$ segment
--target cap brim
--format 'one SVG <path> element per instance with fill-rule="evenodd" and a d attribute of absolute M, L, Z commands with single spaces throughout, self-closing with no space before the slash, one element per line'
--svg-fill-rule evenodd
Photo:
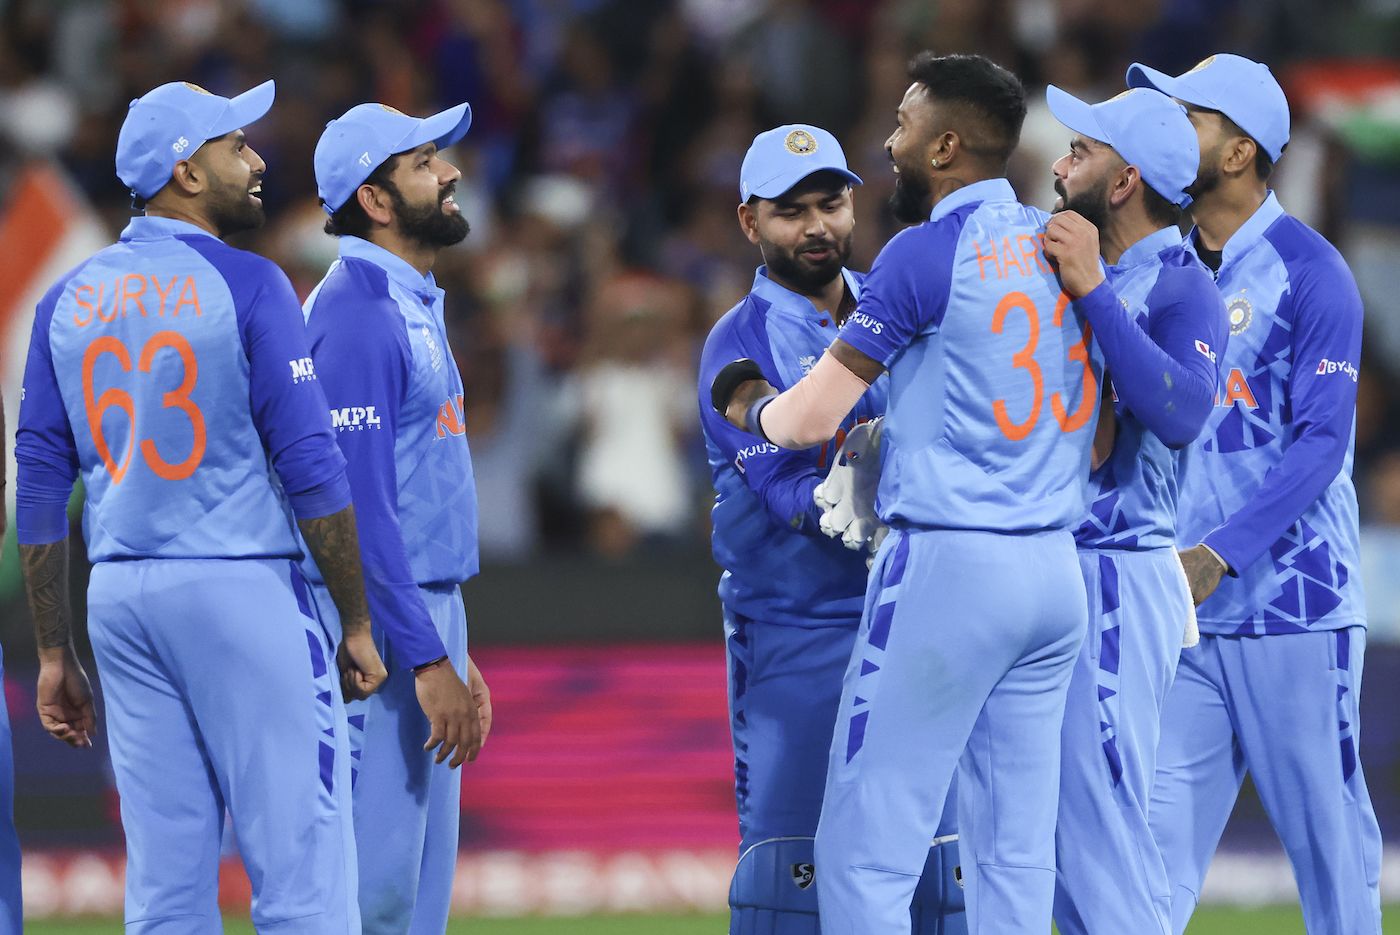
<path fill-rule="evenodd" d="M 439 113 L 425 118 L 407 135 L 396 146 L 395 152 L 400 153 L 412 150 L 431 142 L 441 150 L 457 142 L 466 134 L 471 124 L 472 115 L 469 104 L 463 103 Z"/>
<path fill-rule="evenodd" d="M 851 170 L 837 166 L 819 166 L 794 178 L 783 175 L 753 187 L 748 196 L 766 199 L 773 199 L 787 192 L 812 175 L 822 172 L 830 172 L 844 178 L 853 186 L 863 185 L 863 180 Z"/>
<path fill-rule="evenodd" d="M 1174 77 L 1139 63 L 1135 63 L 1129 66 L 1126 77 L 1126 83 L 1129 88 L 1143 87 L 1157 90 L 1171 97 L 1189 104 L 1214 110 L 1220 109 L 1215 101 L 1202 93 L 1182 77 Z"/>
<path fill-rule="evenodd" d="M 269 80 L 231 99 L 227 107 L 216 122 L 207 131 L 207 139 L 214 139 L 252 124 L 266 115 L 273 105 L 275 94 L 275 81 Z"/>
<path fill-rule="evenodd" d="M 1061 123 L 1073 132 L 1107 145 L 1112 146 L 1113 142 L 1094 114 L 1092 106 L 1051 84 L 1046 90 L 1047 104 L 1053 116 Z"/>

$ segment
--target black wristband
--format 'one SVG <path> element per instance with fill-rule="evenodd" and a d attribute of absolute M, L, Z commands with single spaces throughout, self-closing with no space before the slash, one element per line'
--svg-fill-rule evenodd
<path fill-rule="evenodd" d="M 412 667 L 412 671 L 416 674 L 418 674 L 434 667 L 444 662 L 448 661 L 449 658 L 446 654 L 431 661 Z"/>
<path fill-rule="evenodd" d="M 766 378 L 756 362 L 749 358 L 741 358 L 728 363 L 721 369 L 712 382 L 711 393 L 712 407 L 723 416 L 734 393 L 741 384 L 753 380 L 762 380 Z"/>

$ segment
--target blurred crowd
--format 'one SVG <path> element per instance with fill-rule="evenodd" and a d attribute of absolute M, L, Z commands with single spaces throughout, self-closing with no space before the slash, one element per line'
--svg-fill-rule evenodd
<path fill-rule="evenodd" d="M 113 172 L 113 149 L 128 101 L 164 81 L 184 78 L 226 95 L 274 77 L 278 104 L 248 135 L 266 162 L 267 227 L 237 243 L 276 259 L 304 297 L 336 255 L 315 196 L 311 154 L 324 123 L 358 102 L 376 100 L 420 116 L 465 100 L 473 107 L 473 129 L 449 156 L 463 171 L 457 198 L 474 229 L 463 247 L 444 253 L 435 274 L 446 291 L 449 335 L 466 387 L 468 430 L 478 475 L 483 559 L 512 562 L 550 550 L 587 550 L 615 557 L 648 548 L 697 548 L 707 535 L 708 473 L 697 429 L 694 365 L 709 325 L 748 290 L 759 258 L 735 222 L 739 163 L 754 133 L 780 123 L 811 122 L 835 131 L 865 185 L 858 192 L 854 267 L 865 269 L 896 226 L 884 205 L 893 183 L 883 146 L 905 87 L 905 61 L 919 49 L 984 52 L 1019 73 L 1031 91 L 1032 108 L 1011 175 L 1026 201 L 1050 207 L 1050 164 L 1067 146 L 1069 135 L 1048 116 L 1040 90 L 1048 82 L 1097 100 L 1119 92 L 1126 64 L 1138 59 L 1175 74 L 1214 51 L 1238 51 L 1269 63 L 1291 94 L 1295 130 L 1276 180 L 1284 205 L 1339 244 L 1352 264 L 1367 300 L 1368 330 L 1357 426 L 1357 478 L 1366 523 L 1400 527 L 1400 106 L 1400 4 L 1394 0 L 1143 0 L 476 0 L 0 0 L 0 196 L 22 160 L 55 158 L 115 235 L 130 214 L 130 201 Z"/>

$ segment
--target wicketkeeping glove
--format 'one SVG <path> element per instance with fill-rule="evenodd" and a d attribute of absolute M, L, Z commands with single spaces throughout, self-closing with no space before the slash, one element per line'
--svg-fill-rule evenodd
<path fill-rule="evenodd" d="M 886 531 L 875 512 L 875 500 L 880 474 L 880 443 L 882 419 L 859 424 L 849 432 L 826 479 L 814 489 L 814 500 L 822 511 L 819 525 L 822 532 L 833 538 L 839 537 L 845 547 L 859 551 L 874 551 Z"/>

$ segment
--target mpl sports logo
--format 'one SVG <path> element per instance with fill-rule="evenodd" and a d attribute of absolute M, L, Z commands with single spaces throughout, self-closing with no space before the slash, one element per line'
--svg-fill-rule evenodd
<path fill-rule="evenodd" d="M 332 427 L 338 431 L 362 431 L 370 428 L 377 430 L 381 427 L 381 418 L 377 416 L 375 406 L 361 407 L 357 406 L 331 410 Z"/>
<path fill-rule="evenodd" d="M 1350 377 L 1353 382 L 1357 382 L 1359 378 L 1359 372 L 1356 366 L 1347 361 L 1337 361 L 1324 358 L 1319 361 L 1316 371 L 1316 375 L 1327 375 L 1341 373 Z"/>
<path fill-rule="evenodd" d="M 289 362 L 293 384 L 316 380 L 313 357 L 304 357 Z"/>

